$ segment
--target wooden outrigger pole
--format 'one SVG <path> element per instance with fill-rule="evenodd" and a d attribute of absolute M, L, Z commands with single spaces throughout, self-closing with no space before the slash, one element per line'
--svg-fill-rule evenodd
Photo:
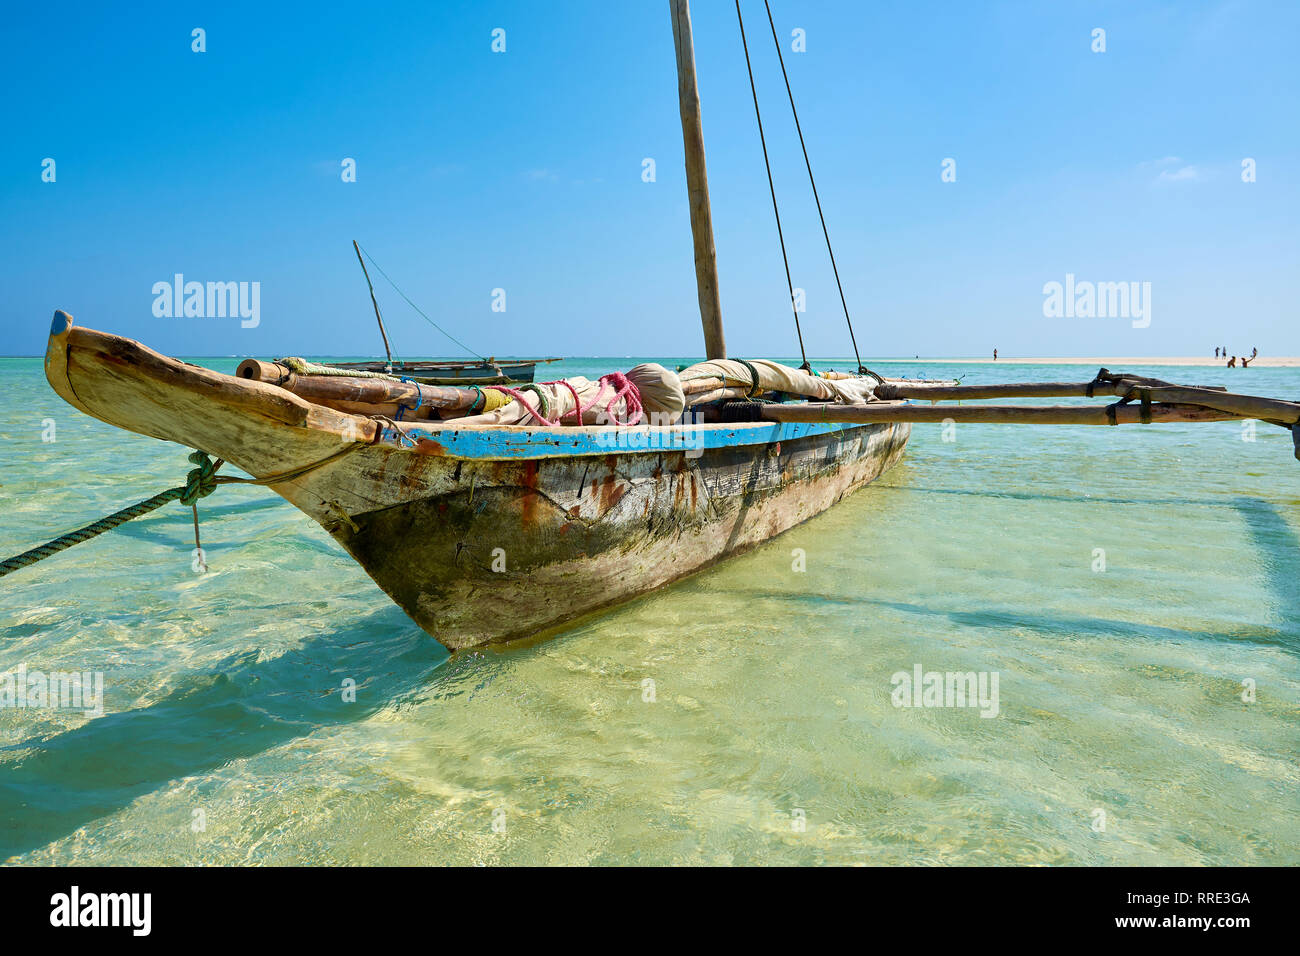
<path fill-rule="evenodd" d="M 699 305 L 708 360 L 726 358 L 726 348 L 722 322 L 714 240 L 705 159 L 689 5 L 688 0 L 669 0 L 672 17 L 679 91 L 679 103 L 683 137 Z"/>
<path fill-rule="evenodd" d="M 1026 383 L 966 385 L 936 383 L 884 382 L 874 390 L 875 397 L 886 400 L 859 405 L 783 404 L 755 406 L 753 418 L 782 422 L 944 422 L 1079 425 L 1111 425 L 1137 423 L 1216 421 L 1256 419 L 1291 430 L 1297 456 L 1300 460 L 1300 403 L 1228 392 L 1221 387 L 1183 386 L 1155 379 L 1111 373 L 1103 367 L 1092 381 L 1080 383 Z M 1109 405 L 1079 406 L 1028 406 L 1010 405 L 920 406 L 906 400 L 953 401 L 972 399 L 1067 397 L 1091 397 L 1110 394 L 1119 400 Z"/>

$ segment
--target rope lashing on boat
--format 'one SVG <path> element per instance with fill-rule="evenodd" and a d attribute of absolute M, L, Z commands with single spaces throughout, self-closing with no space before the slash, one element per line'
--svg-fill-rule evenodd
<path fill-rule="evenodd" d="M 1090 398 L 1094 397 L 1094 391 L 1096 386 L 1101 385 L 1112 386 L 1118 384 L 1123 380 L 1123 376 L 1114 374 L 1107 369 L 1103 367 L 1098 372 L 1094 379 L 1088 383 L 1085 388 L 1085 395 Z"/>
<path fill-rule="evenodd" d="M 200 451 L 194 451 L 186 458 L 197 466 L 188 473 L 186 486 L 182 489 L 180 500 L 182 504 L 191 505 L 215 491 L 219 482 L 215 473 L 223 462 L 220 458 L 216 463 L 212 462 L 208 455 Z"/>
<path fill-rule="evenodd" d="M 509 403 L 510 397 L 498 389 L 491 387 L 487 387 L 480 390 L 483 396 L 482 407 L 477 411 L 486 412 L 490 412 Z"/>
<path fill-rule="evenodd" d="M 185 486 L 174 487 L 20 554 L 0 562 L 0 577 L 29 566 L 153 511 L 172 501 L 190 505 L 194 515 L 196 548 L 199 548 L 197 501 L 211 494 L 221 484 L 271 485 L 299 477 L 366 445 L 355 442 L 320 460 L 301 467 L 259 478 L 245 478 L 215 475 L 225 461 L 218 459 L 215 463 L 202 451 L 193 451 L 186 458 L 197 466 L 189 472 Z"/>
<path fill-rule="evenodd" d="M 414 385 L 416 389 L 416 403 L 413 407 L 404 405 L 399 402 L 397 406 L 396 419 L 400 422 L 403 418 L 403 413 L 408 410 L 413 413 L 422 407 L 424 399 L 420 383 L 408 377 L 399 377 L 401 382 Z"/>
<path fill-rule="evenodd" d="M 615 389 L 615 393 L 604 409 L 613 424 L 635 425 L 641 422 L 644 411 L 638 387 L 621 372 L 614 372 L 600 378 L 599 383 L 602 387 L 608 385 Z M 620 399 L 624 399 L 626 419 L 622 422 L 618 422 L 614 408 Z"/>
<path fill-rule="evenodd" d="M 1130 404 L 1136 395 L 1140 403 L 1139 421 L 1143 424 L 1151 424 L 1153 420 L 1152 409 L 1152 401 L 1150 388 L 1139 387 L 1130 391 L 1116 402 L 1105 407 L 1109 425 L 1117 425 L 1117 410 L 1121 407 Z M 1094 386 L 1098 384 L 1112 384 L 1095 380 L 1088 384 L 1086 391 L 1091 392 Z M 1117 382 L 1120 377 L 1111 377 Z"/>
<path fill-rule="evenodd" d="M 758 372 L 754 365 L 748 361 L 741 359 L 735 359 L 747 369 L 751 377 L 751 382 L 745 397 L 747 401 L 761 394 L 763 390 L 760 385 L 760 377 Z"/>
<path fill-rule="evenodd" d="M 599 397 L 599 392 L 591 402 L 584 405 L 575 386 L 567 380 L 562 379 L 550 384 L 563 385 L 570 393 L 574 401 L 575 408 L 571 411 L 558 416 L 557 421 L 562 421 L 569 413 L 574 415 L 576 424 L 581 425 L 583 415 L 595 402 Z"/>
<path fill-rule="evenodd" d="M 490 386 L 491 390 L 509 396 L 520 403 L 530 415 L 540 423 L 549 426 L 557 426 L 559 421 L 553 421 L 548 417 L 549 405 L 544 395 L 535 383 L 517 389 L 506 386 Z M 525 391 L 532 391 L 537 397 L 538 402 L 535 407 L 524 398 Z"/>
<path fill-rule="evenodd" d="M 519 402 L 537 423 L 552 427 L 559 427 L 566 416 L 577 413 L 577 421 L 580 425 L 583 414 L 598 403 L 604 396 L 606 387 L 613 389 L 613 395 L 604 407 L 610 424 L 631 426 L 641 422 L 644 412 L 639 390 L 622 372 L 615 372 L 601 377 L 597 383 L 599 387 L 591 402 L 582 404 L 574 387 L 565 380 L 541 383 L 545 385 L 562 385 L 569 389 L 574 398 L 576 408 L 562 413 L 554 419 L 549 418 L 550 406 L 545 394 L 537 384 L 525 385 L 518 389 L 505 386 L 489 386 L 484 390 L 502 393 Z M 625 420 L 619 422 L 615 408 L 620 400 L 624 401 Z M 534 406 L 526 400 L 523 392 L 532 391 L 538 398 L 538 405 Z"/>
<path fill-rule="evenodd" d="M 382 426 L 390 426 L 392 431 L 396 434 L 400 444 L 405 443 L 412 447 L 417 447 L 418 443 L 408 435 L 397 421 L 384 415 L 376 414 L 368 417 Z M 382 427 L 377 430 L 376 440 L 382 440 L 389 429 Z"/>

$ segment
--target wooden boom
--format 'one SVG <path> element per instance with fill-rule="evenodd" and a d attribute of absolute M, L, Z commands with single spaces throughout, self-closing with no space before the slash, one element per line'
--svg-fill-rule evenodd
<path fill-rule="evenodd" d="M 1076 383 L 1052 382 L 975 385 L 902 383 L 886 382 L 874 388 L 875 397 L 886 400 L 907 399 L 937 401 L 981 400 L 1003 398 L 1038 398 L 1091 397 L 1095 395 L 1126 395 L 1130 389 L 1138 387 L 1163 387 L 1171 384 L 1152 380 L 1127 379 L 1117 382 L 1082 382 Z M 1226 391 L 1222 387 L 1195 386 L 1208 391 Z"/>
<path fill-rule="evenodd" d="M 859 405 L 811 403 L 767 404 L 754 406 L 762 419 L 778 422 L 899 423 L 943 422 L 1033 424 L 1064 425 L 1102 425 L 1138 423 L 1142 421 L 1142 405 L 1084 406 L 1018 406 L 1002 405 L 928 406 L 882 402 Z M 1224 421 L 1250 417 L 1199 405 L 1162 403 L 1150 405 L 1150 422 L 1177 422 Z"/>
<path fill-rule="evenodd" d="M 975 385 L 884 383 L 874 389 L 875 397 L 887 400 L 908 399 L 938 401 L 1005 398 L 1092 397 L 1096 395 L 1114 395 L 1126 402 L 1144 398 L 1149 402 L 1206 406 L 1242 418 L 1253 418 L 1289 426 L 1300 422 L 1300 403 L 1231 393 L 1218 386 L 1182 386 L 1155 379 L 1124 375 L 1113 375 L 1103 368 L 1095 380 L 1083 383 L 1027 383 Z"/>

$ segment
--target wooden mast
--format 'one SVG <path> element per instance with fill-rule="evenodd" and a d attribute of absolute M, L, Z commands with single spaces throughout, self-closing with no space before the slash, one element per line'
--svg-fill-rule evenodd
<path fill-rule="evenodd" d="M 726 358 L 726 350 L 722 323 L 714 243 L 693 47 L 689 0 L 669 0 L 672 17 L 679 90 L 679 96 L 699 304 L 708 360 Z"/>
<path fill-rule="evenodd" d="M 393 364 L 391 350 L 373 288 L 357 241 L 353 239 L 353 246 L 367 282 L 370 295 L 385 347 L 387 359 L 386 370 L 391 373 Z"/>

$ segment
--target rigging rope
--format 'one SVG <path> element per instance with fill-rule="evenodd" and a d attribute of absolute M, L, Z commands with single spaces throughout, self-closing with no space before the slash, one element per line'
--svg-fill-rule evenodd
<path fill-rule="evenodd" d="M 803 154 L 836 282 L 854 350 L 859 373 L 869 372 L 862 363 L 845 296 L 836 263 L 816 184 L 798 116 L 787 71 L 785 67 L 780 42 L 777 35 L 769 1 L 764 0 L 772 36 L 786 87 L 798 136 Z"/>
<path fill-rule="evenodd" d="M 740 0 L 736 0 L 735 4 L 753 99 L 769 186 L 783 259 L 792 309 L 803 362 L 800 368 L 807 371 L 812 369 L 807 359 L 802 335 L 797 306 L 794 299 L 793 288 L 786 250 L 784 242 L 774 184 L 767 152 L 760 111 L 740 6 Z"/>
<path fill-rule="evenodd" d="M 418 314 L 443 335 L 462 349 L 482 361 L 486 363 L 487 358 L 466 346 L 443 329 L 426 314 L 403 292 L 366 250 L 358 245 L 364 255 L 394 289 Z"/>

